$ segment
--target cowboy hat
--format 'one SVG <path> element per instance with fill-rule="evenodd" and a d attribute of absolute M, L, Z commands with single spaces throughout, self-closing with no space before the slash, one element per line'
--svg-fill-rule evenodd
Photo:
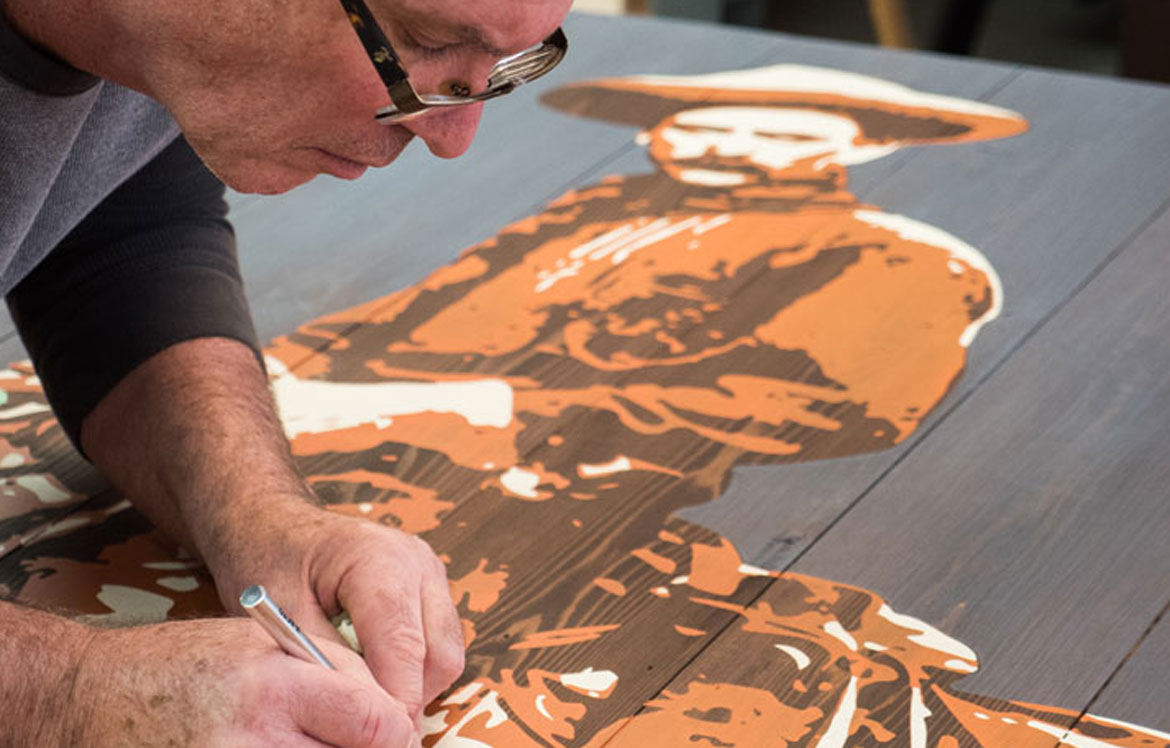
<path fill-rule="evenodd" d="M 859 124 L 865 143 L 964 141 L 992 139 L 1016 135 L 1027 129 L 1026 121 L 1018 113 L 979 102 L 920 92 L 896 83 L 856 73 L 802 65 L 782 64 L 773 66 L 693 76 L 638 76 L 594 80 L 571 84 L 542 95 L 542 103 L 568 113 L 647 128 L 653 127 L 666 118 L 684 110 L 711 107 L 781 107 L 819 110 L 850 117 Z"/>

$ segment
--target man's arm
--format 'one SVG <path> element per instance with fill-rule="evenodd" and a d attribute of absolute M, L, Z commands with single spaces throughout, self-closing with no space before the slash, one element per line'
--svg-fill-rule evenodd
<path fill-rule="evenodd" d="M 380 683 L 418 719 L 423 706 L 462 672 L 462 632 L 448 594 L 444 568 L 424 542 L 389 528 L 324 511 L 295 469 L 268 390 L 247 311 L 220 185 L 180 140 L 109 197 L 9 297 L 10 308 L 64 428 L 109 479 L 153 521 L 208 564 L 230 609 L 244 585 L 263 582 L 304 627 L 322 637 L 336 637 L 327 617 L 344 606 L 366 648 L 367 663 Z"/>

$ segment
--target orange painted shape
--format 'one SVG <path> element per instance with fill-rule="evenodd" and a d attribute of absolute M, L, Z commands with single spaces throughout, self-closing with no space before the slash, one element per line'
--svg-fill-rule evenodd
<path fill-rule="evenodd" d="M 526 636 L 521 640 L 511 645 L 509 649 L 527 649 L 557 647 L 595 640 L 599 638 L 604 634 L 620 628 L 620 624 L 594 626 L 558 629 L 533 633 Z"/>
<path fill-rule="evenodd" d="M 821 709 L 814 707 L 800 709 L 787 706 L 769 691 L 730 683 L 707 683 L 692 680 L 681 692 L 664 691 L 660 697 L 648 702 L 640 713 L 631 718 L 607 745 L 616 748 L 644 748 L 648 746 L 774 746 L 781 748 L 811 737 L 825 715 Z"/>
<path fill-rule="evenodd" d="M 619 596 L 623 596 L 627 594 L 627 587 L 619 581 L 607 578 L 599 577 L 593 580 L 594 585 L 612 594 Z"/>
<path fill-rule="evenodd" d="M 677 567 L 676 562 L 649 549 L 643 548 L 632 551 L 631 555 L 646 563 L 660 572 L 666 574 L 673 574 Z"/>
<path fill-rule="evenodd" d="M 452 599 L 458 606 L 466 600 L 466 608 L 473 612 L 484 612 L 497 603 L 501 594 L 505 587 L 509 574 L 504 565 L 492 572 L 487 571 L 488 559 L 481 558 L 475 569 L 460 578 L 449 580 L 449 586 Z"/>
<path fill-rule="evenodd" d="M 708 633 L 702 630 L 675 624 L 673 627 L 679 634 L 690 637 L 697 637 L 704 636 Z"/>
<path fill-rule="evenodd" d="M 742 561 L 737 551 L 727 539 L 721 538 L 718 546 L 695 543 L 691 545 L 692 559 L 688 582 L 691 587 L 712 594 L 727 596 L 735 592 L 746 575 L 739 571 Z"/>
<path fill-rule="evenodd" d="M 335 504 L 327 507 L 330 511 L 353 516 L 362 516 L 387 524 L 386 519 L 394 520 L 390 524 L 397 526 L 405 532 L 416 534 L 429 531 L 439 526 L 441 516 L 455 507 L 454 503 L 438 499 L 435 491 L 414 486 L 387 474 L 361 469 L 338 474 L 313 476 L 308 479 L 311 485 L 329 482 L 368 484 L 375 488 L 405 494 L 382 501 L 357 504 Z"/>

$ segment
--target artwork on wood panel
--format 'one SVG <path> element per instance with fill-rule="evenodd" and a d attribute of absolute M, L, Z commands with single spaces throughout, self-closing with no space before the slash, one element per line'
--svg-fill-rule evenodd
<path fill-rule="evenodd" d="M 568 85 L 542 99 L 563 112 L 633 125 L 657 168 L 653 173 L 611 178 L 571 191 L 403 291 L 305 325 L 269 347 L 269 370 L 295 456 L 330 508 L 419 533 L 447 560 L 468 643 L 468 669 L 459 683 L 427 711 L 427 746 L 908 746 L 912 748 L 1169 746 L 1170 734 L 1068 710 L 965 694 L 956 683 L 978 667 L 970 647 L 855 586 L 747 565 L 728 539 L 675 517 L 676 510 L 720 497 L 735 465 L 820 460 L 889 448 L 908 438 L 957 383 L 971 342 L 1004 304 L 996 271 L 978 250 L 939 228 L 859 202 L 847 189 L 846 169 L 910 146 L 970 142 L 1019 135 L 1027 123 L 1014 112 L 835 70 L 784 65 L 712 75 L 610 79 Z M 20 547 L 22 577 L 9 583 L 15 596 L 119 620 L 185 615 L 215 609 L 214 594 L 196 565 L 171 553 L 113 496 L 41 528 Z M 0 413 L 10 467 L 32 462 L 48 416 L 12 409 Z M 21 506 L 78 499 L 64 484 L 25 475 L 5 481 Z M 99 527 L 112 542 L 86 541 Z"/>

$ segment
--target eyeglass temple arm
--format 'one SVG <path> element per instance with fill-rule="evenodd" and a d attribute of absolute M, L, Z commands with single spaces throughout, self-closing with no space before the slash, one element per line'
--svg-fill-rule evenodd
<path fill-rule="evenodd" d="M 408 77 L 397 56 L 366 5 L 359 0 L 340 0 L 350 22 L 360 39 L 378 74 L 391 95 L 392 99 L 399 108 L 403 109 L 401 102 L 417 101 L 417 96 L 408 81 Z M 423 106 L 419 101 L 419 109 Z"/>

